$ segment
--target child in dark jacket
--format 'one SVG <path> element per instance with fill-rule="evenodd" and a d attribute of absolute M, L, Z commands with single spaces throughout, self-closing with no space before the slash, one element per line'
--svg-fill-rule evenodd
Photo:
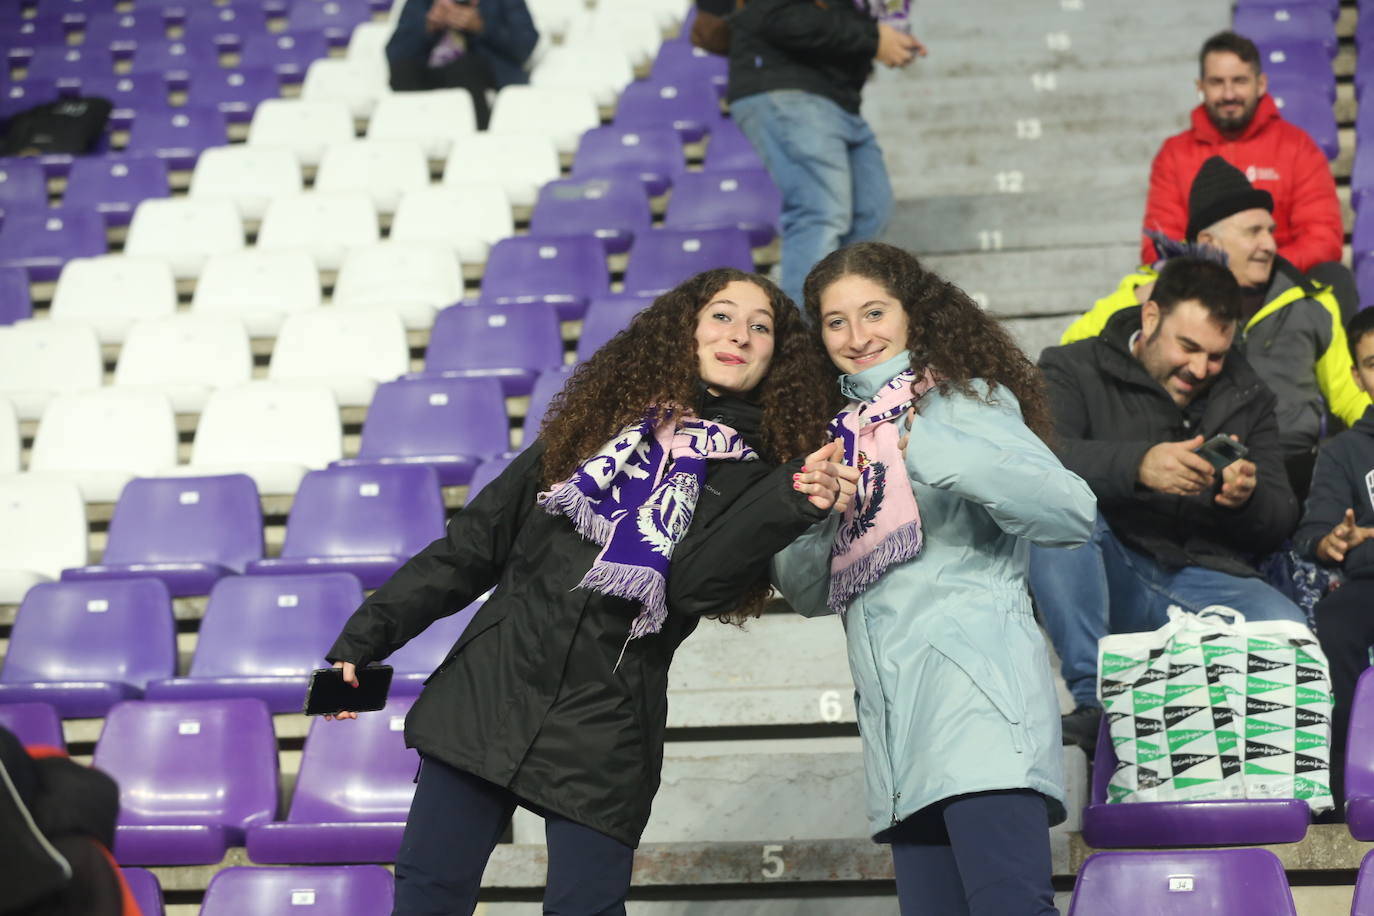
<path fill-rule="evenodd" d="M 1332 739 L 1332 789 L 1340 812 L 1343 798 L 1343 758 L 1350 719 L 1350 707 L 1359 675 L 1369 666 L 1370 647 L 1374 645 L 1374 408 L 1368 408 L 1354 426 L 1324 444 L 1317 459 L 1304 517 L 1295 539 L 1298 551 L 1305 557 L 1339 570 L 1346 581 L 1315 605 L 1317 635 L 1330 664 L 1334 703 Z M 1374 309 L 1366 309 L 1353 316 L 1347 331 L 1356 386 L 1374 394 Z"/>

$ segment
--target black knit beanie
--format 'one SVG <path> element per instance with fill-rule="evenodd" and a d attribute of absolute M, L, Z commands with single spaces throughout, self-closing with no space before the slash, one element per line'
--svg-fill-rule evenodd
<path fill-rule="evenodd" d="M 1186 239 L 1194 242 L 1200 232 L 1219 221 L 1240 212 L 1257 208 L 1272 212 L 1274 205 L 1272 195 L 1267 191 L 1253 188 L 1243 172 L 1217 154 L 1204 161 L 1189 190 L 1188 205 L 1189 215 Z"/>

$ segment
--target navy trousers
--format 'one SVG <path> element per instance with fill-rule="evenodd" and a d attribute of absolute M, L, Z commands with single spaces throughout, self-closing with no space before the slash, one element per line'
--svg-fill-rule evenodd
<path fill-rule="evenodd" d="M 1053 900 L 1051 851 L 1045 798 L 1030 789 L 961 795 L 917 813 L 883 834 L 882 839 L 891 841 L 900 909 L 903 916 L 1058 916 Z"/>
<path fill-rule="evenodd" d="M 451 916 L 471 913 L 476 909 L 482 873 L 490 856 L 521 800 L 506 789 L 431 759 L 424 759 L 396 864 L 396 895 L 393 916 Z M 597 831 L 547 811 L 538 811 L 545 817 L 548 858 L 544 913 L 553 916 L 623 916 L 631 878 L 634 849 Z"/>

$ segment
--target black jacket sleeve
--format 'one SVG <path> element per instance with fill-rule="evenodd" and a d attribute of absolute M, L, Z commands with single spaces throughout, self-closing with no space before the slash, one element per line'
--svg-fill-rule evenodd
<path fill-rule="evenodd" d="M 505 471 L 450 520 L 446 536 L 438 539 L 408 561 L 354 612 L 325 658 L 330 661 L 348 661 L 360 666 L 385 658 L 437 620 L 457 612 L 496 584 L 526 515 L 536 498 L 542 466 L 543 442 L 536 442 L 512 462 Z"/>
<path fill-rule="evenodd" d="M 513 67 L 522 68 L 537 44 L 539 35 L 524 0 L 502 0 L 494 3 L 488 0 L 480 5 L 484 26 L 482 32 L 476 37 L 485 50 L 503 57 Z"/>
<path fill-rule="evenodd" d="M 827 514 L 792 487 L 792 476 L 802 464 L 799 460 L 780 465 L 739 497 L 729 509 L 721 514 L 673 560 L 668 581 L 668 604 L 672 612 L 702 615 L 727 612 L 735 607 L 743 588 L 768 576 L 770 559 Z"/>
<path fill-rule="evenodd" d="M 1294 536 L 1294 550 L 1305 559 L 1316 560 L 1316 551 L 1319 543 L 1340 521 L 1348 505 L 1349 484 L 1342 466 L 1335 454 L 1334 442 L 1329 442 L 1319 450 L 1314 468 L 1311 485 L 1300 525 Z"/>
<path fill-rule="evenodd" d="M 878 48 L 878 29 L 875 20 L 846 14 L 829 8 L 829 4 L 851 5 L 853 0 L 750 0 L 740 11 L 729 18 L 731 27 L 750 31 L 769 44 L 782 51 L 811 56 L 834 57 L 875 56 Z"/>
<path fill-rule="evenodd" d="M 1290 485 L 1282 457 L 1277 419 L 1274 410 L 1275 398 L 1266 388 L 1257 396 L 1268 400 L 1267 408 L 1261 411 L 1253 428 L 1240 436 L 1249 450 L 1248 459 L 1256 465 L 1256 487 L 1248 501 L 1238 509 L 1227 509 L 1211 501 L 1211 509 L 1219 515 L 1216 528 L 1219 538 L 1241 552 L 1263 554 L 1278 549 L 1292 533 L 1298 522 L 1299 507 Z"/>

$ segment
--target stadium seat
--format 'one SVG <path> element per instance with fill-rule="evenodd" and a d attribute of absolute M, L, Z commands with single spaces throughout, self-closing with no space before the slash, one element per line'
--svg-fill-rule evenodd
<path fill-rule="evenodd" d="M 342 729 L 332 722 L 314 721 L 306 740 L 287 820 L 258 824 L 248 830 L 247 849 L 249 860 L 265 864 L 302 864 L 394 861 L 399 848 L 420 765 L 419 753 L 404 744 L 404 722 L 415 697 L 398 695 L 391 697 L 383 710 L 363 714 Z"/>
<path fill-rule="evenodd" d="M 444 508 L 437 473 L 429 467 L 397 465 L 331 469 L 309 472 L 301 482 L 289 516 L 281 556 L 249 563 L 249 574 L 295 574 L 307 572 L 342 571 L 354 573 L 368 590 L 380 586 L 407 560 L 443 534 L 445 529 Z"/>
<path fill-rule="evenodd" d="M 429 187 L 429 165 L 420 144 L 414 141 L 365 139 L 330 145 L 326 147 L 316 175 L 314 186 L 318 193 L 362 191 L 367 193 L 377 211 L 384 215 L 394 214 L 403 192 Z"/>
<path fill-rule="evenodd" d="M 1296 911 L 1282 863 L 1275 854 L 1262 848 L 1201 850 L 1097 852 L 1089 856 L 1079 870 L 1069 910 L 1070 916 L 1092 916 L 1109 913 L 1167 913 L 1179 916 L 1296 916 Z"/>
<path fill-rule="evenodd" d="M 295 155 L 289 149 L 263 146 L 233 145 L 207 149 L 195 164 L 188 195 L 196 200 L 224 198 L 233 201 L 242 220 L 260 221 L 273 197 L 301 194 L 303 185 L 301 167 Z"/>
<path fill-rule="evenodd" d="M 263 250 L 299 249 L 309 252 L 320 270 L 338 271 L 347 249 L 371 245 L 380 239 L 380 230 L 376 211 L 368 194 L 362 191 L 342 191 L 330 193 L 313 192 L 275 198 L 270 202 L 262 219 L 256 245 Z"/>
<path fill-rule="evenodd" d="M 295 250 L 265 251 L 255 247 L 239 252 L 213 256 L 207 260 L 196 286 L 192 301 L 192 313 L 236 316 L 242 320 L 250 336 L 255 338 L 276 337 L 287 314 L 317 308 L 322 304 L 319 272 L 308 252 Z"/>
<path fill-rule="evenodd" d="M 510 85 L 498 92 L 493 108 L 489 131 L 496 134 L 535 133 L 552 139 L 559 153 L 573 154 L 582 132 L 600 126 L 600 117 L 596 101 L 592 94 L 583 90 Z"/>
<path fill-rule="evenodd" d="M 709 172 L 685 173 L 678 182 L 664 218 L 664 228 L 693 230 L 735 227 L 743 229 L 749 234 L 751 246 L 758 247 L 766 245 L 776 237 L 781 218 L 781 194 L 766 171 L 761 169 L 731 170 L 721 169 Z"/>
<path fill-rule="evenodd" d="M 563 348 L 558 317 L 554 309 L 539 303 L 505 305 L 459 305 L 443 310 L 436 319 L 427 351 L 424 376 L 445 375 L 455 377 L 493 377 L 499 380 L 506 397 L 528 395 L 539 373 L 563 365 Z"/>
<path fill-rule="evenodd" d="M 600 298 L 592 301 L 585 315 L 577 347 L 577 361 L 582 362 L 590 358 L 595 351 L 621 331 L 627 328 L 634 316 L 651 304 L 652 298 L 633 295 L 625 295 Z M 534 405 L 534 395 L 531 395 L 531 409 Z M 540 384 L 545 379 L 541 375 Z"/>
<path fill-rule="evenodd" d="M 1336 96 L 1336 83 L 1329 51 L 1321 42 L 1293 41 L 1276 44 L 1258 43 L 1264 71 L 1269 80 L 1271 91 L 1285 91 L 1297 87 L 1323 92 L 1334 103 Z M 1356 96 L 1360 96 L 1366 79 L 1363 69 L 1357 68 L 1355 79 Z"/>
<path fill-rule="evenodd" d="M 104 388 L 91 391 L 58 395 L 48 405 L 37 430 L 30 458 L 30 474 L 77 484 L 87 502 L 114 502 L 125 484 L 136 476 L 150 476 L 176 461 L 178 441 L 173 410 L 166 396 L 152 392 Z"/>
<path fill-rule="evenodd" d="M 145 199 L 167 198 L 170 190 L 168 170 L 166 161 L 149 157 L 127 157 L 112 159 L 77 157 L 72 165 L 63 194 L 63 207 L 74 206 L 99 211 L 110 226 L 128 225 L 138 204 Z"/>
<path fill-rule="evenodd" d="M 503 305 L 532 302 L 554 305 L 563 321 L 580 318 L 592 298 L 609 294 L 609 272 L 606 266 L 604 247 L 593 235 L 581 235 L 556 238 L 512 237 L 497 242 L 490 251 L 483 277 L 481 300 L 483 304 Z"/>
<path fill-rule="evenodd" d="M 198 157 L 206 149 L 226 144 L 228 140 L 227 118 L 218 108 L 211 106 L 189 105 L 165 110 L 138 111 L 130 129 L 126 152 L 133 154 L 149 154 L 164 159 L 172 170 L 189 170 L 193 168 Z"/>
<path fill-rule="evenodd" d="M 550 136 L 526 133 L 499 134 L 489 131 L 455 140 L 443 176 L 443 182 L 446 187 L 486 184 L 504 189 L 512 206 L 533 207 L 540 187 L 546 182 L 560 178 L 561 170 L 558 150 Z"/>
<path fill-rule="evenodd" d="M 682 143 L 676 131 L 669 127 L 627 128 L 616 125 L 588 130 L 581 138 L 572 169 L 572 178 L 618 177 L 635 173 L 643 182 L 647 193 L 653 198 L 665 193 L 686 167 Z"/>
<path fill-rule="evenodd" d="M 657 53 L 662 40 L 662 32 L 653 12 L 640 3 L 601 3 L 590 13 L 573 18 L 564 43 L 574 45 L 586 40 L 614 43 L 623 49 L 635 69 L 649 66 Z"/>
<path fill-rule="evenodd" d="M 525 416 L 522 423 L 522 448 L 527 447 L 534 442 L 539 433 L 540 427 L 553 397 L 561 391 L 575 367 L 566 365 L 555 369 L 546 371 L 540 374 L 530 394 Z M 484 473 L 491 473 L 485 466 L 490 462 L 484 462 L 475 475 L 469 498 L 476 493 L 478 477 Z"/>
<path fill-rule="evenodd" d="M 21 443 L 18 418 L 11 403 L 6 398 L 0 397 L 0 476 L 18 473 L 20 469 Z"/>
<path fill-rule="evenodd" d="M 364 21 L 354 27 L 349 37 L 346 55 L 348 59 L 385 65 L 385 48 L 396 28 L 393 21 Z M 387 6 L 390 7 L 390 0 L 384 0 Z M 442 93 L 446 90 L 436 90 Z"/>
<path fill-rule="evenodd" d="M 562 39 L 576 16 L 585 14 L 585 7 L 577 0 L 527 0 L 527 5 L 533 21 L 542 38 L 545 34 L 551 38 Z"/>
<path fill-rule="evenodd" d="M 1319 91 L 1304 91 L 1297 89 L 1284 89 L 1282 94 L 1272 94 L 1283 118 L 1305 130 L 1326 156 L 1328 160 L 1334 160 L 1339 152 L 1338 130 L 1334 110 L 1325 96 Z"/>
<path fill-rule="evenodd" d="M 710 137 L 703 164 L 703 171 L 709 172 L 725 170 L 742 169 L 757 171 L 764 168 L 762 161 L 749 140 L 733 121 L 723 118 L 714 128 Z"/>
<path fill-rule="evenodd" d="M 108 123 L 112 130 L 129 130 L 140 112 L 168 112 L 171 108 L 166 80 L 161 73 L 125 73 L 121 74 L 105 74 L 83 78 L 80 88 L 81 94 L 104 97 L 111 101 L 113 108 Z"/>
<path fill-rule="evenodd" d="M 366 0 L 292 0 L 287 15 L 288 29 L 323 32 L 330 44 L 345 47 L 355 26 L 370 19 L 371 11 Z"/>
<path fill-rule="evenodd" d="M 656 127 L 671 127 L 676 130 L 684 143 L 698 142 L 708 136 L 720 120 L 719 96 L 714 88 L 706 82 L 675 84 L 667 84 L 645 81 L 630 84 L 621 95 L 614 122 L 616 126 L 628 129 Z"/>
<path fill-rule="evenodd" d="M 159 257 L 130 254 L 75 259 L 67 263 L 59 278 L 51 305 L 51 316 L 56 322 L 82 321 L 94 329 L 101 343 L 120 343 L 136 320 L 171 316 L 176 310 L 177 296 L 173 272 L 168 262 Z"/>
<path fill-rule="evenodd" d="M 86 562 L 88 532 L 84 506 L 79 488 L 69 482 L 40 480 L 24 475 L 0 478 L 0 604 L 17 604 L 33 585 L 58 579 L 63 568 L 82 565 Z"/>
<path fill-rule="evenodd" d="M 188 4 L 183 7 L 184 12 L 183 33 L 190 38 L 208 38 L 222 50 L 231 51 L 238 50 L 247 36 L 268 32 L 268 14 L 263 5 L 249 2 L 241 2 L 233 5 L 210 5 Z"/>
<path fill-rule="evenodd" d="M 678 32 L 682 27 L 688 14 L 694 8 L 677 0 L 599 0 L 597 10 L 600 15 L 619 14 L 624 8 L 631 8 L 632 12 L 637 12 L 641 9 L 650 13 L 661 33 L 665 34 Z M 689 34 L 690 28 L 681 31 L 683 35 Z"/>
<path fill-rule="evenodd" d="M 419 143 L 426 157 L 431 160 L 446 160 L 455 141 L 473 134 L 477 128 L 471 95 L 463 89 L 389 93 L 380 98 L 368 122 L 367 136 L 368 140 L 387 140 Z"/>
<path fill-rule="evenodd" d="M 250 121 L 258 104 L 267 99 L 279 97 L 281 84 L 274 70 L 268 66 L 230 70 L 207 70 L 193 74 L 187 93 L 189 103 L 201 106 L 211 106 L 219 110 L 230 124 Z"/>
<path fill-rule="evenodd" d="M 329 386 L 341 407 L 367 406 L 377 383 L 391 380 L 405 373 L 409 367 L 409 349 L 404 326 L 399 316 L 390 311 L 370 309 L 318 309 L 289 315 L 279 331 L 267 376 L 273 381 L 318 383 Z"/>
<path fill-rule="evenodd" d="M 145 201 L 136 208 L 125 245 L 125 253 L 129 255 L 147 255 L 167 259 L 177 280 L 198 277 L 207 259 L 212 256 L 241 250 L 244 246 L 244 229 L 236 207 L 228 200 L 206 200 L 187 197 Z"/>
<path fill-rule="evenodd" d="M 271 67 L 282 82 L 301 83 L 310 64 L 328 53 L 328 46 L 323 33 L 316 31 L 289 31 L 247 35 L 243 37 L 239 51 L 240 67 Z"/>
<path fill-rule="evenodd" d="M 199 413 L 213 390 L 245 383 L 252 378 L 252 357 L 248 335 L 241 320 L 231 315 L 178 314 L 163 318 L 142 320 L 132 325 L 121 351 L 114 375 L 115 386 L 155 390 L 167 396 L 178 413 Z"/>
<path fill-rule="evenodd" d="M 155 680 L 147 685 L 148 700 L 210 700 L 234 697 L 253 697 L 263 700 L 274 714 L 300 712 L 303 708 L 310 672 L 328 665 L 323 656 L 353 612 L 364 600 L 359 580 L 348 573 L 330 572 L 289 576 L 235 576 L 219 580 L 211 590 L 188 676 Z"/>
<path fill-rule="evenodd" d="M 333 916 L 368 916 L 390 912 L 393 906 L 394 880 L 386 869 L 376 865 L 353 865 L 333 867 L 306 867 L 289 869 L 236 866 L 218 871 L 210 881 L 199 916 L 238 916 L 249 913 L 259 916 L 301 916 L 305 912 L 329 913 Z"/>
<path fill-rule="evenodd" d="M 53 101 L 59 96 L 56 80 L 49 78 L 41 78 L 30 75 L 24 81 L 7 85 L 0 89 L 0 120 L 8 120 L 18 113 L 31 107 Z"/>
<path fill-rule="evenodd" d="M 7 399 L 21 420 L 39 419 L 51 399 L 58 394 L 92 390 L 100 387 L 104 371 L 99 342 L 93 329 L 82 322 L 52 321 L 30 321 L 0 327 L 0 398 Z"/>
<path fill-rule="evenodd" d="M 629 57 L 619 45 L 609 42 L 584 39 L 575 44 L 564 44 L 553 47 L 540 57 L 531 74 L 530 85 L 536 88 L 562 88 L 578 90 L 590 94 L 600 108 L 614 108 L 621 92 L 635 79 Z"/>
<path fill-rule="evenodd" d="M 112 73 L 114 68 L 114 57 L 108 49 L 74 47 L 63 44 L 59 45 L 37 45 L 26 65 L 26 79 L 53 80 L 59 85 L 79 85 L 83 77 Z"/>
<path fill-rule="evenodd" d="M 708 269 L 731 267 L 747 272 L 754 272 L 754 263 L 749 236 L 743 229 L 727 228 L 684 231 L 672 229 L 651 230 L 639 236 L 630 254 L 623 287 L 629 295 L 652 297 L 667 291 L 696 274 Z"/>
<path fill-rule="evenodd" d="M 504 189 L 497 185 L 472 183 L 423 188 L 403 193 L 392 222 L 388 238 L 394 242 L 438 243 L 449 247 L 461 263 L 480 264 L 486 261 L 490 246 L 514 233 L 511 205 Z"/>
<path fill-rule="evenodd" d="M 488 484 L 497 478 L 510 464 L 514 459 L 515 455 L 507 455 L 489 459 L 483 462 L 474 473 L 470 483 L 467 498 L 470 502 Z"/>
<path fill-rule="evenodd" d="M 280 146 L 291 150 L 303 167 L 313 167 L 319 164 L 325 148 L 331 144 L 351 141 L 355 136 L 352 117 L 346 105 L 333 101 L 311 101 L 303 99 L 268 99 L 258 106 L 251 121 L 247 143 L 252 146 Z"/>
<path fill-rule="evenodd" d="M 0 726 L 10 731 L 26 746 L 40 746 L 56 748 L 65 751 L 66 745 L 60 716 L 53 705 L 47 702 L 7 703 L 0 703 Z"/>
<path fill-rule="evenodd" d="M 354 119 L 365 120 L 370 117 L 380 97 L 389 92 L 387 68 L 372 61 L 326 58 L 315 61 L 309 65 L 302 85 L 301 98 L 307 101 L 330 101 L 344 104 Z"/>
<path fill-rule="evenodd" d="M 339 271 L 332 299 L 334 308 L 376 308 L 390 311 L 400 316 L 407 329 L 427 329 L 432 325 L 436 311 L 463 299 L 464 285 L 458 259 L 449 247 L 433 242 L 410 242 L 388 241 L 349 250 Z"/>
<path fill-rule="evenodd" d="M 48 204 L 47 180 L 40 163 L 33 159 L 6 158 L 0 160 L 0 211 L 12 211 L 34 208 L 46 208 Z"/>
<path fill-rule="evenodd" d="M 27 272 L 20 267 L 0 267 L 0 327 L 7 326 L 32 317 L 32 303 Z"/>
<path fill-rule="evenodd" d="M 643 184 L 637 177 L 564 179 L 546 183 L 541 189 L 530 220 L 530 236 L 539 237 L 593 234 L 602 242 L 608 254 L 624 253 L 629 250 L 635 238 L 649 230 L 652 218 L 648 197 Z"/>
<path fill-rule="evenodd" d="M 211 37 L 201 36 L 142 42 L 134 53 L 130 73 L 162 73 L 171 90 L 185 90 L 195 76 L 219 71 L 219 49 Z"/>
<path fill-rule="evenodd" d="M 94 257 L 107 252 L 106 228 L 103 216 L 93 209 L 63 208 L 49 211 L 38 210 L 7 213 L 0 227 L 0 267 L 23 267 L 27 272 L 31 283 L 55 281 L 66 262 L 74 258 Z"/>
<path fill-rule="evenodd" d="M 122 869 L 125 881 L 140 909 L 141 916 L 165 916 L 164 900 L 160 883 L 155 875 L 147 869 L 133 867 Z"/>
<path fill-rule="evenodd" d="M 257 488 L 245 474 L 207 477 L 143 478 L 130 481 L 118 498 L 110 524 L 107 543 L 100 564 L 64 569 L 62 581 L 85 581 L 150 577 L 160 579 L 173 597 L 209 594 L 212 586 L 226 576 L 243 573 L 246 563 L 263 556 L 262 515 Z"/>
<path fill-rule="evenodd" d="M 447 657 L 471 619 L 484 603 L 480 598 L 458 612 L 436 620 L 423 631 L 385 659 L 385 663 L 393 667 L 392 696 L 415 695 L 430 676 Z"/>
<path fill-rule="evenodd" d="M 1351 916 L 1374 916 L 1374 849 L 1363 857 L 1357 874 Z"/>
<path fill-rule="evenodd" d="M 15 20 L 3 23 L 5 29 L 4 42 L 0 47 L 4 50 L 6 59 L 11 66 L 22 66 L 29 62 L 38 48 L 45 46 L 66 46 L 66 28 L 60 18 L 51 17 L 24 19 L 16 16 Z M 19 8 L 16 4 L 13 8 L 17 13 Z"/>
<path fill-rule="evenodd" d="M 47 702 L 64 718 L 100 717 L 121 700 L 141 697 L 149 679 L 170 677 L 176 670 L 175 625 L 169 593 L 161 581 L 146 578 L 103 582 L 53 582 L 37 584 L 26 593 L 15 618 L 4 668 L 0 670 L 0 704 L 15 702 Z"/>
<path fill-rule="evenodd" d="M 656 56 L 651 73 L 651 82 L 672 85 L 689 84 L 694 85 L 709 84 L 720 98 L 725 97 L 728 81 L 728 60 L 724 55 L 713 54 L 693 45 L 686 37 L 662 42 Z"/>
<path fill-rule="evenodd" d="M 1297 3 L 1281 9 L 1270 9 L 1251 7 L 1238 7 L 1234 13 L 1233 30 L 1264 46 L 1296 40 L 1318 42 L 1334 57 L 1338 44 L 1336 24 L 1325 10 Z"/>
<path fill-rule="evenodd" d="M 163 469 L 199 476 L 242 472 L 253 478 L 261 496 L 292 495 L 307 471 L 322 468 L 342 456 L 342 432 L 337 403 L 327 386 L 255 381 L 237 388 L 220 390 L 212 394 L 201 415 L 188 466 Z"/>
<path fill-rule="evenodd" d="M 378 386 L 368 412 L 357 457 L 339 460 L 333 466 L 350 467 L 397 464 L 422 464 L 436 469 L 442 486 L 467 485 L 475 468 L 485 458 L 505 453 L 509 448 L 509 427 L 502 390 L 498 380 L 487 378 L 422 377 L 388 382 Z"/>
<path fill-rule="evenodd" d="M 273 817 L 278 800 L 276 742 L 269 710 L 261 700 L 239 698 L 208 701 L 122 702 L 110 709 L 94 753 L 93 765 L 113 777 L 120 787 L 120 810 L 113 853 L 121 865 L 201 865 L 221 862 L 228 847 L 242 845 L 246 827 Z"/>
<path fill-rule="evenodd" d="M 1374 839 L 1374 673 L 1374 669 L 1367 669 L 1358 680 L 1350 711 L 1350 724 L 1346 746 L 1345 767 L 1345 819 L 1353 838 L 1363 841 Z M 1341 765 L 1340 761 L 1332 760 L 1332 767 Z"/>

